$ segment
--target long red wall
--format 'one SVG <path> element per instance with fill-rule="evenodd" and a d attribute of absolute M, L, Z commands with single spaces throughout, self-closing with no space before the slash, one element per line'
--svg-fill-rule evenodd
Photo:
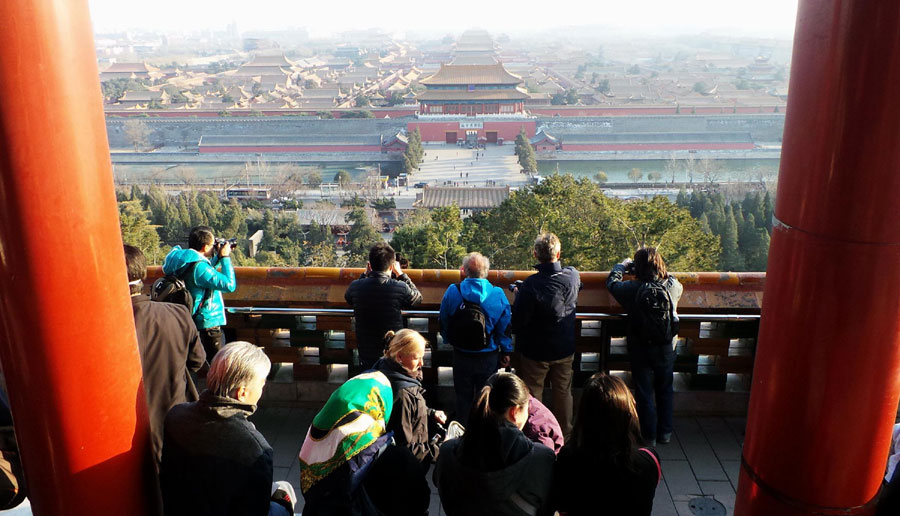
<path fill-rule="evenodd" d="M 423 141 L 432 142 L 444 142 L 448 131 L 457 132 L 457 138 L 465 138 L 467 130 L 478 130 L 478 137 L 487 137 L 486 133 L 497 131 L 498 137 L 512 143 L 523 127 L 529 138 L 534 136 L 536 129 L 536 121 L 531 119 L 518 121 L 491 121 L 483 120 L 426 121 L 411 122 L 407 124 L 407 129 L 410 133 L 418 127 Z M 469 122 L 482 122 L 482 128 L 460 129 L 460 123 L 464 124 Z"/>
<path fill-rule="evenodd" d="M 562 143 L 562 151 L 608 151 L 673 150 L 746 150 L 755 148 L 754 143 L 653 143 L 641 144 L 637 143 L 631 144 L 570 144 Z"/>
<path fill-rule="evenodd" d="M 776 113 L 776 107 L 782 113 L 786 107 L 769 105 L 765 106 L 735 106 L 722 105 L 718 106 L 695 107 L 691 106 L 672 107 L 666 106 L 626 107 L 583 106 L 573 108 L 558 106 L 549 106 L 543 107 L 527 106 L 527 109 L 532 115 L 554 117 L 626 116 L 635 115 L 670 115 L 740 114 Z"/>
<path fill-rule="evenodd" d="M 357 146 L 345 145 L 341 146 L 331 145 L 325 145 L 313 146 L 308 146 L 202 146 L 198 149 L 200 153 L 303 153 L 326 152 L 380 152 L 382 149 L 380 145 L 361 145 Z"/>

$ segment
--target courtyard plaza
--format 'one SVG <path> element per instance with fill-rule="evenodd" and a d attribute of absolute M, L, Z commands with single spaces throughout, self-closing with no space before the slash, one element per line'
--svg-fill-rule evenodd
<path fill-rule="evenodd" d="M 418 171 L 414 172 L 410 179 L 410 184 L 426 183 L 430 186 L 488 186 L 490 181 L 497 186 L 506 186 L 519 187 L 528 183 L 528 176 L 519 172 L 521 168 L 514 153 L 514 146 L 511 142 L 503 145 L 488 144 L 482 149 L 471 149 L 453 144 L 439 143 L 429 143 L 424 145 L 425 155 Z M 476 151 L 479 156 L 476 160 Z"/>

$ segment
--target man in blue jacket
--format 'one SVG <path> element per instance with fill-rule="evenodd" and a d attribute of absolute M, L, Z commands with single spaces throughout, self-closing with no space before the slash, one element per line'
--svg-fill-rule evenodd
<path fill-rule="evenodd" d="M 473 252 L 464 257 L 461 270 L 467 277 L 459 284 L 451 285 L 443 295 L 440 311 L 441 333 L 445 341 L 454 346 L 453 365 L 453 375 L 456 398 L 456 419 L 465 424 L 474 399 L 491 375 L 500 367 L 508 367 L 512 348 L 510 329 L 511 312 L 509 303 L 503 290 L 491 284 L 486 278 L 489 271 L 489 260 L 479 253 Z M 452 325 L 456 312 L 464 308 L 464 301 L 477 304 L 484 315 L 484 328 L 487 338 L 483 346 L 474 346 L 467 343 L 453 341 Z"/>
<path fill-rule="evenodd" d="M 207 357 L 210 363 L 222 344 L 223 338 L 221 326 L 226 323 L 225 308 L 221 292 L 234 292 L 236 288 L 236 281 L 230 257 L 231 245 L 227 242 L 217 245 L 213 230 L 206 226 L 198 226 L 191 230 L 188 239 L 188 250 L 176 245 L 165 258 L 163 266 L 163 274 L 172 274 L 182 278 L 194 300 L 192 311 L 192 317 L 198 329 Z"/>

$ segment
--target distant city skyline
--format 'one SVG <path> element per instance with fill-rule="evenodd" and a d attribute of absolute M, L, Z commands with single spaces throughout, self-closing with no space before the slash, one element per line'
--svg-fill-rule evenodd
<path fill-rule="evenodd" d="M 558 27 L 603 26 L 614 30 L 617 35 L 632 33 L 636 36 L 665 36 L 708 32 L 726 35 L 789 38 L 793 36 L 798 0 L 646 0 L 635 2 L 600 0 L 573 0 L 551 4 L 544 0 L 520 0 L 508 2 L 482 2 L 470 8 L 429 0 L 403 6 L 350 0 L 334 3 L 271 0 L 258 4 L 234 0 L 157 0 L 153 2 L 130 0 L 89 0 L 95 32 L 142 29 L 150 31 L 189 32 L 200 30 L 223 31 L 230 23 L 236 23 L 240 32 L 305 28 L 312 37 L 327 37 L 344 31 L 377 28 L 396 33 L 430 34 L 436 37 L 474 27 L 484 28 L 495 35 L 502 33 L 517 34 L 543 32 Z"/>

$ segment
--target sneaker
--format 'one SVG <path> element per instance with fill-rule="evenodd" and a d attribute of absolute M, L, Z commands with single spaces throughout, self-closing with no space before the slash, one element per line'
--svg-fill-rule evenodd
<path fill-rule="evenodd" d="M 671 432 L 669 433 L 664 433 L 659 436 L 658 441 L 661 444 L 669 444 L 671 441 L 672 437 L 672 433 Z"/>
<path fill-rule="evenodd" d="M 293 514 L 296 500 L 295 490 L 289 482 L 285 481 L 276 481 L 272 483 L 272 490 L 271 499 L 289 509 L 290 513 Z"/>

